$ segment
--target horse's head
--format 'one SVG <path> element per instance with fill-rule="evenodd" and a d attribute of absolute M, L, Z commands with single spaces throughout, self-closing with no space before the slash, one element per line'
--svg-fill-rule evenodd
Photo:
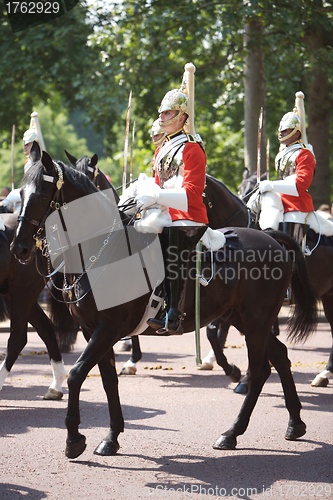
<path fill-rule="evenodd" d="M 87 175 L 90 180 L 95 183 L 95 180 L 99 173 L 99 170 L 97 166 L 98 158 L 97 154 L 94 154 L 90 159 L 88 156 L 84 156 L 78 159 L 65 150 L 65 154 L 73 167 Z"/>
<path fill-rule="evenodd" d="M 209 224 L 209 227 L 215 229 L 229 226 L 240 227 L 245 227 L 248 223 L 248 215 L 246 207 L 238 197 L 234 194 L 221 182 L 215 178 L 207 174 L 206 177 L 206 184 L 204 194 L 204 202 L 206 206 Z"/>
<path fill-rule="evenodd" d="M 243 178 L 241 183 L 238 187 L 238 195 L 241 200 L 246 204 L 256 187 L 257 183 L 257 176 L 255 173 L 251 174 L 250 173 L 248 169 L 246 168 L 243 173 Z M 267 179 L 267 174 L 265 173 L 260 176 L 260 180 L 264 180 Z"/>
<path fill-rule="evenodd" d="M 30 157 L 33 162 L 25 174 L 21 191 L 21 209 L 18 219 L 18 225 L 10 250 L 21 263 L 30 263 L 37 245 L 40 249 L 43 244 L 43 236 L 45 222 L 48 216 L 54 211 L 66 206 L 70 202 L 78 198 L 97 191 L 97 189 L 85 175 L 60 162 L 55 162 L 47 152 L 43 151 L 41 155 L 38 146 L 33 145 Z"/>
<path fill-rule="evenodd" d="M 111 188 L 114 192 L 115 197 L 119 202 L 119 197 L 115 189 L 110 182 L 104 173 L 99 169 L 97 165 L 98 161 L 98 157 L 95 153 L 90 159 L 88 156 L 84 156 L 78 159 L 65 150 L 65 153 L 70 162 L 73 167 L 79 171 L 83 172 L 95 185 L 99 190 L 103 190 Z"/>

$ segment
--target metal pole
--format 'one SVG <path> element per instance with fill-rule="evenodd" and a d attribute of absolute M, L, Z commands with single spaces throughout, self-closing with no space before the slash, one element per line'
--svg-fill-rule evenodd
<path fill-rule="evenodd" d="M 14 190 L 14 155 L 15 137 L 15 125 L 13 125 L 12 128 L 11 147 L 11 189 Z"/>
<path fill-rule="evenodd" d="M 196 356 L 196 365 L 198 366 L 202 364 L 201 354 L 200 331 L 200 284 L 199 279 L 201 275 L 201 263 L 202 243 L 200 240 L 196 247 L 196 271 L 195 294 L 195 334 Z"/>
<path fill-rule="evenodd" d="M 124 149 L 124 160 L 123 169 L 122 190 L 122 194 L 125 191 L 127 182 L 127 164 L 129 136 L 130 120 L 131 104 L 132 96 L 132 92 L 131 90 L 129 96 L 128 105 L 126 119 L 125 140 Z"/>
<path fill-rule="evenodd" d="M 261 175 L 261 140 L 263 121 L 263 107 L 260 107 L 260 112 L 258 124 L 258 136 L 257 141 L 258 139 L 257 146 L 257 183 L 259 183 Z"/>
<path fill-rule="evenodd" d="M 266 170 L 267 180 L 269 180 L 269 164 L 270 146 L 270 141 L 271 140 L 267 139 L 266 154 Z"/>
<path fill-rule="evenodd" d="M 133 154 L 134 148 L 135 130 L 135 119 L 133 122 L 132 131 L 132 135 L 130 151 L 130 176 L 129 180 L 131 184 L 133 180 Z"/>

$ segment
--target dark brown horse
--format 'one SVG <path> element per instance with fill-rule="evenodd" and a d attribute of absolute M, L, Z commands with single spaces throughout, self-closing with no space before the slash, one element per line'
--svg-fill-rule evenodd
<path fill-rule="evenodd" d="M 78 325 L 68 313 L 67 308 L 62 304 L 59 309 L 61 321 L 59 322 L 53 317 L 49 318 L 38 303 L 39 296 L 45 286 L 45 280 L 37 271 L 35 263 L 28 265 L 22 265 L 14 258 L 9 249 L 17 224 L 17 214 L 2 214 L 2 218 L 5 224 L 5 231 L 0 231 L 0 320 L 10 319 L 10 330 L 5 358 L 0 367 L 0 391 L 7 376 L 11 370 L 20 353 L 27 343 L 27 328 L 29 323 L 34 327 L 47 348 L 51 364 L 53 380 L 43 399 L 61 399 L 63 395 L 62 385 L 66 377 L 66 373 L 57 340 L 58 335 L 62 337 L 66 331 L 66 338 L 71 338 L 73 334 L 77 332 Z"/>
<path fill-rule="evenodd" d="M 326 319 L 330 324 L 332 339 L 332 346 L 328 361 L 324 370 L 317 375 L 310 385 L 317 387 L 327 387 L 330 378 L 333 378 L 333 268 L 331 264 L 333 261 L 333 237 L 328 238 L 320 235 L 309 229 L 307 241 L 308 246 L 312 251 L 310 255 L 306 255 L 305 260 L 309 278 L 317 294 L 321 299 Z M 242 200 L 247 200 L 254 191 L 257 182 L 254 174 L 250 175 L 248 172 L 244 174 L 243 180 L 239 187 L 239 194 Z"/>
<path fill-rule="evenodd" d="M 151 295 L 148 291 L 126 300 L 128 293 L 133 294 L 133 286 L 137 282 L 132 272 L 118 280 L 111 274 L 103 272 L 103 283 L 107 286 L 103 298 L 124 296 L 117 305 L 103 306 L 94 298 L 97 282 L 90 282 L 83 250 L 74 233 L 78 222 L 94 221 L 100 225 L 100 212 L 83 211 L 88 200 L 91 210 L 91 201 L 105 203 L 105 192 L 99 192 L 86 176 L 60 162 L 56 163 L 44 151 L 40 161 L 33 146 L 32 156 L 35 161 L 26 174 L 22 191 L 22 206 L 18 225 L 11 249 L 18 260 L 27 263 L 31 262 L 36 246 L 54 252 L 45 238 L 44 230 L 52 232 L 57 228 L 64 239 L 63 256 L 68 258 L 66 247 L 68 241 L 73 241 L 73 250 L 79 259 L 71 262 L 76 265 L 81 261 L 87 272 L 83 270 L 64 274 L 65 295 L 72 313 L 80 323 L 88 344 L 70 372 L 68 380 L 69 396 L 66 420 L 67 434 L 66 457 L 77 458 L 86 448 L 85 438 L 79 431 L 80 417 L 79 402 L 81 386 L 91 369 L 98 363 L 109 405 L 110 432 L 95 450 L 96 455 L 113 455 L 119 450 L 118 437 L 124 429 L 124 421 L 120 405 L 113 347 L 118 340 L 132 333 L 143 317 Z M 223 317 L 244 334 L 248 351 L 250 380 L 248 392 L 235 423 L 216 440 L 214 449 L 235 449 L 238 436 L 244 433 L 263 386 L 270 373 L 270 360 L 280 375 L 289 416 L 286 439 L 294 440 L 304 435 L 306 427 L 300 416 L 301 407 L 291 372 L 286 347 L 270 333 L 271 326 L 282 304 L 290 281 L 296 300 L 294 314 L 290 321 L 292 339 L 304 340 L 316 327 L 316 298 L 307 282 L 303 256 L 293 239 L 277 231 L 273 234 L 293 251 L 288 251 L 269 235 L 253 229 L 239 228 L 231 240 L 238 247 L 233 250 L 227 246 L 224 252 L 214 254 L 214 279 L 201 292 L 201 320 L 203 326 L 218 317 Z M 185 308 L 184 332 L 192 332 L 195 328 L 193 303 L 195 263 L 190 262 Z M 134 235 L 123 227 L 114 239 L 102 236 L 94 250 L 94 255 L 100 255 L 101 249 L 106 252 L 105 259 L 112 259 L 120 239 L 128 243 Z M 117 220 L 117 214 L 110 212 L 110 227 L 106 229 L 108 237 L 115 232 L 112 220 Z M 145 269 L 137 255 L 139 251 L 132 254 L 137 264 L 138 277 Z M 203 274 L 211 274 L 211 263 L 208 258 L 203 261 Z M 69 220 L 67 210 L 70 205 L 80 219 Z M 54 216 L 63 222 L 56 228 L 50 223 Z M 73 223 L 74 234 L 66 232 L 68 223 Z M 93 268 L 94 259 L 89 260 L 89 273 Z M 116 269 L 123 264 L 119 259 Z M 91 223 L 88 228 L 96 230 Z M 90 254 L 93 245 L 89 242 Z"/>
<path fill-rule="evenodd" d="M 224 213 L 227 214 L 227 220 L 237 226 L 246 226 L 248 223 L 247 216 L 247 212 L 243 204 L 221 183 L 207 174 L 204 200 L 207 208 L 210 227 L 215 228 L 224 226 L 219 221 L 214 214 L 214 210 L 212 210 L 214 195 L 217 189 L 223 189 L 223 198 L 226 198 Z M 208 339 L 211 345 L 215 360 L 232 382 L 239 382 L 241 378 L 241 371 L 235 364 L 229 363 L 224 353 L 224 347 L 230 324 L 219 318 L 206 327 L 207 339 Z M 65 152 L 72 166 L 76 169 L 86 174 L 99 190 L 112 189 L 117 203 L 119 202 L 119 197 L 117 192 L 101 170 L 98 167 L 98 158 L 96 154 L 91 158 L 86 156 L 78 158 L 66 151 Z M 139 340 L 139 336 L 131 336 L 131 354 L 130 359 L 126 362 L 121 370 L 120 374 L 135 374 L 137 370 L 136 365 L 142 358 L 142 353 Z M 134 200 L 129 198 L 121 208 L 126 213 L 128 207 L 133 207 Z M 51 300 L 51 307 L 54 315 L 57 315 L 58 301 Z M 235 202 L 240 205 L 238 209 L 234 207 Z"/>

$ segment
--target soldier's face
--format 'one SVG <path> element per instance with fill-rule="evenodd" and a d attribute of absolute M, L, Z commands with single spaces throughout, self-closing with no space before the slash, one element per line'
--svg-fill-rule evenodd
<path fill-rule="evenodd" d="M 23 151 L 25 155 L 25 156 L 29 156 L 31 148 L 32 148 L 32 144 L 33 144 L 31 141 L 30 143 L 24 144 L 23 147 Z"/>
<path fill-rule="evenodd" d="M 290 128 L 279 132 L 278 138 L 280 143 L 285 145 L 287 146 L 292 143 L 298 141 L 300 138 L 300 133 L 297 129 L 294 134 L 292 134 L 289 138 L 290 133 L 294 130 Z"/>
<path fill-rule="evenodd" d="M 159 118 L 160 125 L 161 125 L 167 134 L 169 134 L 177 131 L 183 127 L 184 121 L 183 116 L 186 116 L 182 114 L 177 110 L 168 110 L 160 113 Z"/>

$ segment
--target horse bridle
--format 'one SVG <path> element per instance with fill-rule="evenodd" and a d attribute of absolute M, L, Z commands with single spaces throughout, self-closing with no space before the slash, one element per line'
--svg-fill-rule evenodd
<path fill-rule="evenodd" d="M 205 185 L 205 188 L 203 194 L 203 201 L 206 207 L 207 212 L 208 214 L 208 210 L 212 210 L 214 207 L 212 202 L 207 195 L 206 190 L 207 185 Z M 240 209 L 232 215 L 229 219 L 225 220 L 221 226 L 221 227 L 225 227 L 229 223 L 242 212 L 242 209 Z M 251 213 L 250 211 L 246 206 L 248 215 L 248 220 L 247 227 L 250 227 L 251 223 Z"/>
<path fill-rule="evenodd" d="M 55 183 L 55 187 L 53 195 L 48 208 L 45 213 L 43 217 L 40 221 L 21 215 L 17 217 L 18 222 L 25 222 L 37 227 L 37 231 L 33 237 L 36 242 L 36 247 L 42 249 L 43 245 L 43 241 L 40 237 L 45 229 L 45 222 L 51 211 L 52 210 L 58 210 L 66 205 L 63 196 L 63 192 L 61 189 L 64 183 L 63 176 L 63 172 L 61 168 L 57 163 L 53 161 L 53 163 L 57 171 L 58 175 L 57 179 L 51 176 L 44 174 L 42 179 L 47 182 Z M 60 196 L 63 198 L 59 201 Z"/>

